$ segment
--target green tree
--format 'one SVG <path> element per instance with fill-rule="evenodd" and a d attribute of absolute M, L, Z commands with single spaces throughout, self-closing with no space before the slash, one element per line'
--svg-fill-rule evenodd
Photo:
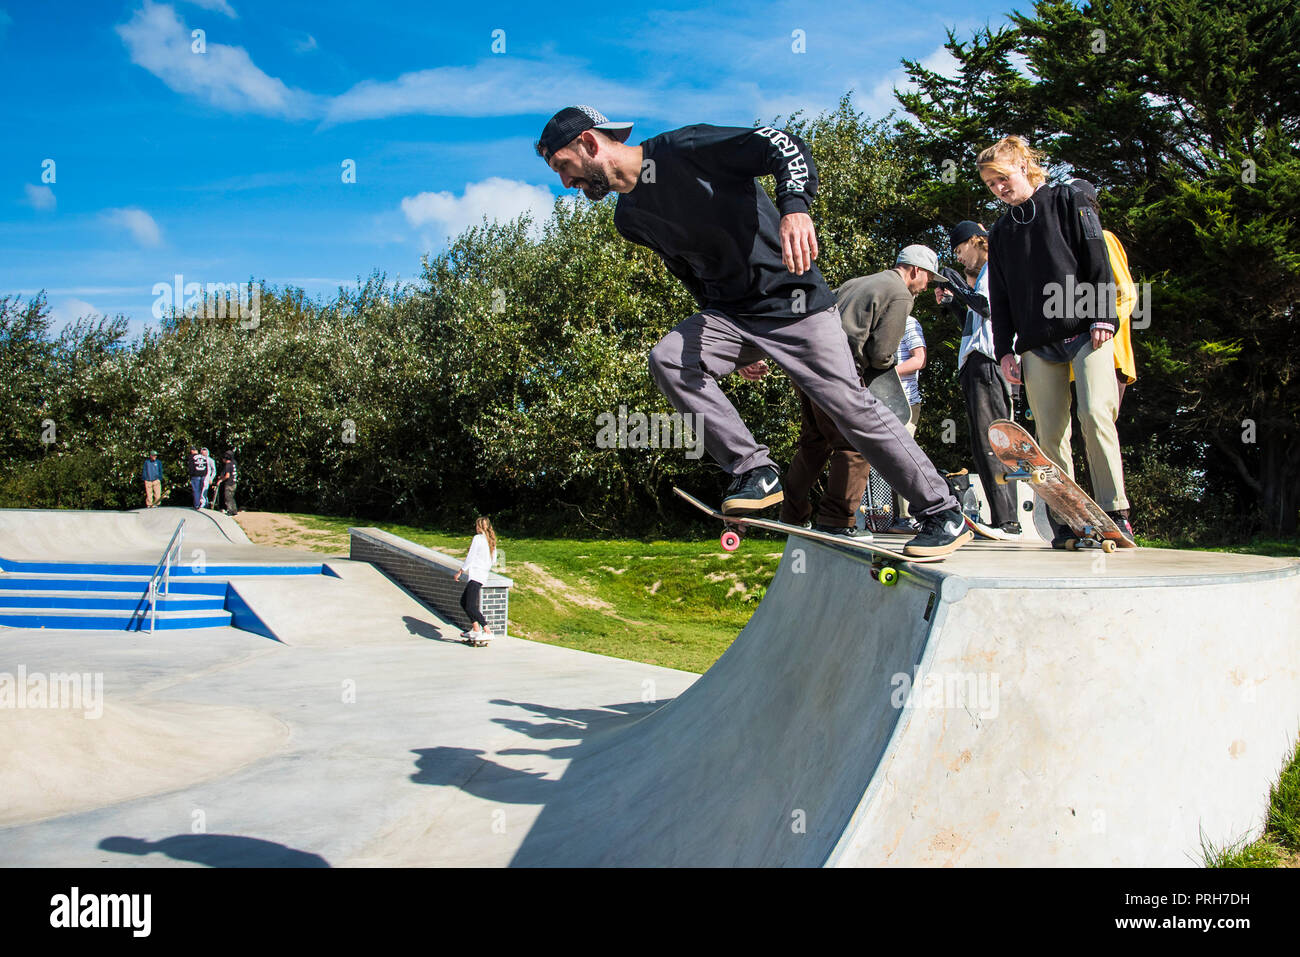
<path fill-rule="evenodd" d="M 1103 222 L 1125 243 L 1135 281 L 1151 283 L 1151 311 L 1135 321 L 1134 345 L 1141 365 L 1134 400 L 1126 398 L 1121 428 L 1128 443 L 1182 447 L 1183 464 L 1191 470 L 1207 445 L 1206 494 L 1225 501 L 1237 487 L 1256 503 L 1258 522 L 1284 534 L 1296 531 L 1300 488 L 1300 354 L 1295 346 L 1295 310 L 1300 288 L 1300 10 L 1287 0 L 1161 0 L 1155 3 L 1107 0 L 1081 5 L 1054 0 L 1036 4 L 1032 14 L 1012 14 L 1012 27 L 946 44 L 961 68 L 955 81 L 907 63 L 918 90 L 899 97 L 912 116 L 904 129 L 933 160 L 944 155 L 959 157 L 960 182 L 928 187 L 935 210 L 988 209 L 972 161 L 977 151 L 1006 133 L 1022 133 L 1050 155 L 1056 175 L 1080 175 L 1097 183 L 1103 193 Z"/>

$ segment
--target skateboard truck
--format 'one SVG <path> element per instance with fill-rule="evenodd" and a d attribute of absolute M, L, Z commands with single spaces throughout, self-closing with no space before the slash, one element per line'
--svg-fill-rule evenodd
<path fill-rule="evenodd" d="M 1010 482 L 1027 480 L 1033 485 L 1041 485 L 1046 483 L 1054 470 L 1050 468 L 1031 466 L 1027 461 L 1022 459 L 1019 463 L 1017 468 L 994 476 L 995 485 L 1006 485 Z"/>

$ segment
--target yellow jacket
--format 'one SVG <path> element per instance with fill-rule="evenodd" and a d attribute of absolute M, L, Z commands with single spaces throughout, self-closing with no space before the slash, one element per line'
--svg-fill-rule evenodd
<path fill-rule="evenodd" d="M 1103 233 L 1108 249 L 1108 256 L 1116 286 L 1116 303 L 1119 326 L 1114 337 L 1114 366 L 1127 385 L 1136 382 L 1136 368 L 1131 339 L 1131 316 L 1137 300 L 1137 290 L 1129 272 L 1125 250 L 1116 236 L 1107 229 Z M 1070 377 L 1073 382 L 1074 374 L 1071 366 Z"/>

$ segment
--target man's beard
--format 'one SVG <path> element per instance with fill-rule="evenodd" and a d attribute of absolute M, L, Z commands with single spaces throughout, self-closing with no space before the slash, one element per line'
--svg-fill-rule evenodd
<path fill-rule="evenodd" d="M 611 187 L 609 180 L 600 168 L 593 164 L 588 165 L 584 162 L 582 178 L 588 183 L 581 189 L 585 196 L 591 201 L 599 201 L 609 194 Z"/>

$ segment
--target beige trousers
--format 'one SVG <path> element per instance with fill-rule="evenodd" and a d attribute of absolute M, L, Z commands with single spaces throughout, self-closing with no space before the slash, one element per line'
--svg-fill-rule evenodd
<path fill-rule="evenodd" d="M 161 501 L 161 482 L 158 480 L 144 482 L 146 494 L 146 507 L 151 507 Z"/>
<path fill-rule="evenodd" d="M 1106 512 L 1127 509 L 1129 504 L 1125 494 L 1122 463 L 1116 425 L 1119 395 L 1114 368 L 1114 342 L 1112 338 L 1096 350 L 1089 342 L 1080 350 L 1071 363 L 1048 362 L 1028 351 L 1021 356 L 1023 378 L 1037 433 L 1038 444 L 1049 458 L 1074 478 L 1071 450 L 1071 405 L 1070 372 L 1073 367 L 1077 396 L 1077 412 L 1084 435 L 1086 457 L 1091 475 L 1094 499 Z"/>

